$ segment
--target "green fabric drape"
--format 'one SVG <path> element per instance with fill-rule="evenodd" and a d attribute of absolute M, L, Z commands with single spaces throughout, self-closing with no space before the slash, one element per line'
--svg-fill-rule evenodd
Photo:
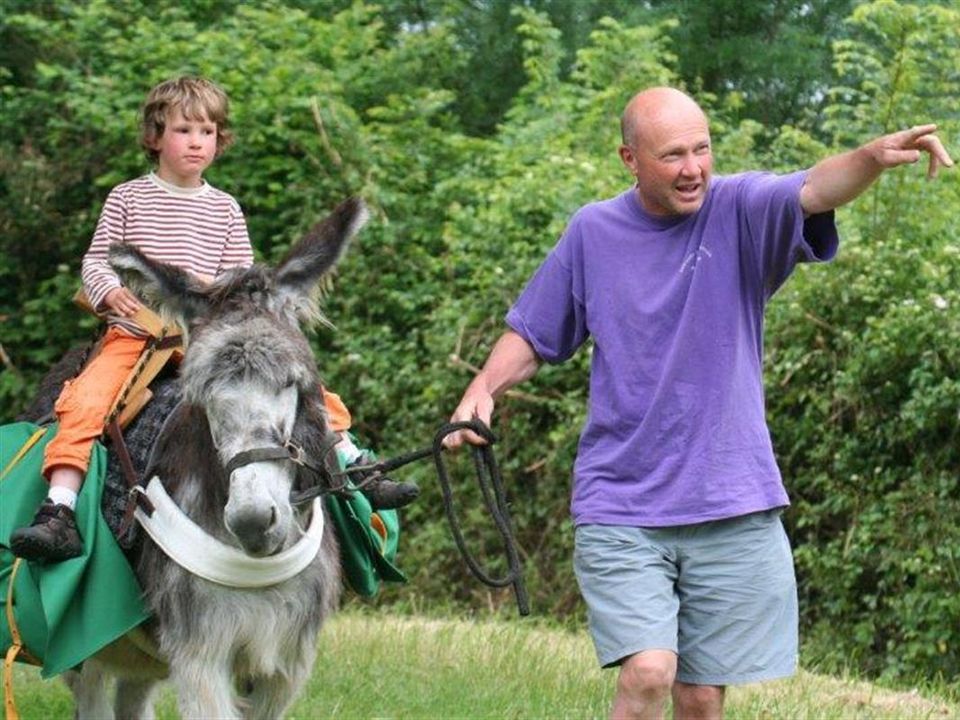
<path fill-rule="evenodd" d="M 84 553 L 79 557 L 53 564 L 29 563 L 16 574 L 13 596 L 14 615 L 27 651 L 43 662 L 42 676 L 49 677 L 71 668 L 148 618 L 134 574 L 99 510 L 106 467 L 106 450 L 97 442 L 92 452 L 90 466 L 76 506 L 77 524 L 84 542 Z M 0 602 L 6 603 L 12 566 L 15 559 L 7 548 L 12 530 L 30 523 L 48 488 L 41 474 L 44 447 L 57 430 L 54 424 L 0 479 L 0 564 Z M 0 471 L 6 469 L 19 450 L 38 428 L 32 423 L 17 423 L 0 427 Z M 0 652 L 6 652 L 12 641 L 5 612 L 0 615 Z"/>

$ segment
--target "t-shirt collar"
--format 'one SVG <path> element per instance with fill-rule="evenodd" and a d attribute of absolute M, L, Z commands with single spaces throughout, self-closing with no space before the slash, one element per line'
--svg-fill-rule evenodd
<path fill-rule="evenodd" d="M 668 229 L 679 225 L 698 214 L 696 212 L 689 215 L 655 215 L 646 210 L 643 206 L 638 193 L 637 186 L 635 185 L 623 193 L 622 197 L 632 213 L 640 219 L 646 224 L 657 229 Z"/>
<path fill-rule="evenodd" d="M 201 185 L 189 188 L 176 185 L 160 178 L 155 172 L 151 171 L 149 175 L 150 180 L 161 189 L 171 194 L 182 197 L 196 197 L 205 194 L 209 188 L 208 184 L 204 179 Z"/>

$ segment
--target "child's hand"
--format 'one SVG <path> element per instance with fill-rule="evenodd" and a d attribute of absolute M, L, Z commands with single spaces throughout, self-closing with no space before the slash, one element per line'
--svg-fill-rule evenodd
<path fill-rule="evenodd" d="M 120 316 L 129 317 L 136 313 L 142 306 L 136 296 L 124 287 L 117 287 L 108 292 L 103 301 L 107 308 Z"/>

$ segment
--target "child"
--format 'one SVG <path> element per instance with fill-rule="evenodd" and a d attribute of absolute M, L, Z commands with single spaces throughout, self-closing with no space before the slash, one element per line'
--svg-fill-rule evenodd
<path fill-rule="evenodd" d="M 50 483 L 50 491 L 30 526 L 14 531 L 9 539 L 13 554 L 31 560 L 59 561 L 80 555 L 84 549 L 72 512 L 88 465 L 93 442 L 102 434 L 104 421 L 121 387 L 146 345 L 147 333 L 131 318 L 140 308 L 140 301 L 124 286 L 106 261 L 109 244 L 121 242 L 133 244 L 155 259 L 175 265 L 209 282 L 229 268 L 250 265 L 254 260 L 243 213 L 233 197 L 209 185 L 201 175 L 230 144 L 227 96 L 218 86 L 203 78 L 181 77 L 158 84 L 148 95 L 142 109 L 141 144 L 157 168 L 154 172 L 115 187 L 107 197 L 90 247 L 82 261 L 82 282 L 93 307 L 107 315 L 108 328 L 101 349 L 77 378 L 66 383 L 55 405 L 60 430 L 45 450 L 43 473 Z M 385 502 L 404 504 L 413 499 L 405 488 L 385 479 Z"/>

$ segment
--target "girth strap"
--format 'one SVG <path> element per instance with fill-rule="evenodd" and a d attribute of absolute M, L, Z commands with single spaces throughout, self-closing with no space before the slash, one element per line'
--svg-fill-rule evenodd
<path fill-rule="evenodd" d="M 149 499 L 143 494 L 133 492 L 134 488 L 138 487 L 140 483 L 120 427 L 118 419 L 114 419 L 107 424 L 106 429 L 112 441 L 114 449 L 120 462 L 122 472 L 128 487 L 129 492 L 125 511 L 118 532 L 119 537 L 123 537 L 132 525 L 138 503 L 142 505 L 145 512 L 149 514 L 154 511 Z"/>

